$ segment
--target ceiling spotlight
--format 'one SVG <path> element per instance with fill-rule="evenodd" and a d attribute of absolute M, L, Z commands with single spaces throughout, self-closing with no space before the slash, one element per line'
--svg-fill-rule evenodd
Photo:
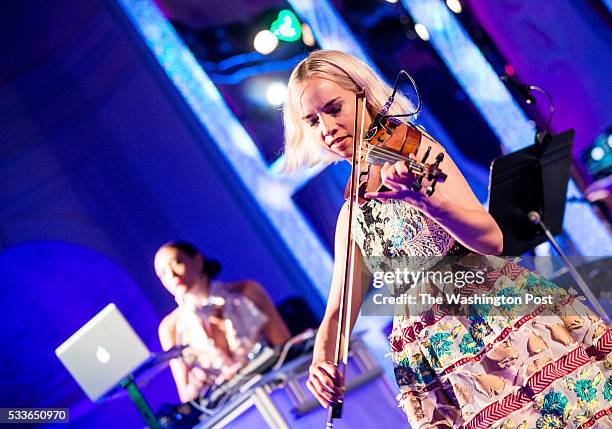
<path fill-rule="evenodd" d="M 457 14 L 461 13 L 462 11 L 462 7 L 460 2 L 458 1 L 460 0 L 446 0 L 446 4 L 449 9 L 453 12 Z"/>
<path fill-rule="evenodd" d="M 595 161 L 600 161 L 604 158 L 605 154 L 605 151 L 600 147 L 597 146 L 592 149 L 590 154 L 592 159 Z"/>
<path fill-rule="evenodd" d="M 612 179 L 612 147 L 611 143 L 612 125 L 610 125 L 593 139 L 593 142 L 580 152 L 580 159 L 594 181 L 608 180 Z M 588 187 L 593 186 L 593 184 Z"/>
<path fill-rule="evenodd" d="M 274 107 L 278 107 L 284 104 L 287 94 L 287 85 L 283 82 L 278 81 L 270 83 L 266 91 L 266 98 L 269 104 Z"/>
<path fill-rule="evenodd" d="M 255 37 L 253 43 L 255 50 L 260 53 L 264 55 L 269 54 L 275 50 L 279 42 L 277 38 L 271 31 L 267 30 L 261 30 Z"/>
<path fill-rule="evenodd" d="M 420 23 L 416 23 L 414 27 L 414 29 L 417 34 L 422 40 L 427 41 L 431 38 L 428 31 L 424 24 Z"/>
<path fill-rule="evenodd" d="M 385 0 L 389 3 L 397 3 L 398 0 Z"/>

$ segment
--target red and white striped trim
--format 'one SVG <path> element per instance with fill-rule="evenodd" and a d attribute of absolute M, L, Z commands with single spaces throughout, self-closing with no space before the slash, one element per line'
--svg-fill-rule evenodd
<path fill-rule="evenodd" d="M 504 275 L 512 280 L 516 280 L 520 275 L 528 270 L 520 266 L 509 261 L 502 267 L 503 268 L 499 271 Z"/>
<path fill-rule="evenodd" d="M 540 393 L 557 379 L 569 374 L 590 361 L 590 359 L 584 348 L 580 347 L 575 349 L 560 359 L 547 365 L 539 372 L 530 378 L 525 386 L 521 388 L 516 392 L 505 397 L 501 400 L 488 406 L 482 410 L 469 422 L 464 426 L 468 429 L 475 429 L 488 428 L 493 423 L 520 409 L 525 405 L 532 401 L 533 396 Z"/>
<path fill-rule="evenodd" d="M 517 330 L 522 326 L 540 314 L 547 306 L 541 305 L 530 314 L 524 316 L 516 322 L 512 328 L 504 328 L 497 337 L 477 354 L 473 356 L 460 359 L 443 370 L 445 374 L 451 373 L 461 366 L 469 362 L 478 362 L 497 344 L 506 339 L 513 330 Z M 563 305 L 570 304 L 576 297 L 572 295 L 565 300 L 557 304 Z"/>
<path fill-rule="evenodd" d="M 423 315 L 420 321 L 414 322 L 408 327 L 401 330 L 401 336 L 404 345 L 416 341 L 418 334 L 428 327 L 433 325 L 441 320 L 442 318 L 451 314 L 448 310 L 439 310 L 437 305 L 435 311 L 430 310 Z M 531 314 L 524 316 L 516 322 L 515 327 L 519 327 L 533 317 L 538 315 L 547 308 L 552 306 L 542 304 L 535 309 Z M 555 306 L 559 306 L 572 303 L 576 297 L 576 295 L 570 295 L 567 299 L 553 305 Z M 505 330 L 500 333 L 501 336 Z"/>
<path fill-rule="evenodd" d="M 601 410 L 595 414 L 587 421 L 577 428 L 580 429 L 584 429 L 592 427 L 596 422 L 599 419 L 607 415 L 608 415 L 612 416 L 612 407 L 610 407 L 610 408 L 602 410 Z"/>
<path fill-rule="evenodd" d="M 598 360 L 604 359 L 608 354 L 612 352 L 612 329 L 608 329 L 597 341 L 597 344 L 589 347 L 586 351 L 590 356 L 594 356 Z"/>

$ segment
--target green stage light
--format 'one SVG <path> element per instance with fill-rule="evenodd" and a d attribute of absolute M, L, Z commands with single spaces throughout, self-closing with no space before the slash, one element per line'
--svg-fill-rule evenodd
<path fill-rule="evenodd" d="M 269 30 L 281 41 L 292 42 L 299 40 L 302 34 L 300 22 L 294 13 L 289 10 L 283 10 L 278 14 L 278 19 L 273 22 Z"/>

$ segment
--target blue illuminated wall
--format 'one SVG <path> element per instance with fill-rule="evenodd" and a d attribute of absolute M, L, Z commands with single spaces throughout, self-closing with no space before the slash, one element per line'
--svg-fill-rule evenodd
<path fill-rule="evenodd" d="M 176 305 L 155 276 L 151 262 L 159 244 L 175 238 L 192 240 L 209 255 L 223 261 L 222 280 L 254 279 L 262 283 L 277 303 L 292 295 L 305 296 L 314 312 L 320 315 L 323 301 L 272 229 L 266 217 L 252 204 L 205 132 L 185 109 L 175 90 L 164 82 L 128 26 L 122 25 L 110 3 L 74 1 L 9 11 L 15 22 L 3 31 L 12 40 L 1 59 L 0 126 L 0 284 L 3 321 L 9 332 L 3 337 L 0 359 L 3 363 L 0 394 L 2 406 L 67 406 L 75 409 L 71 428 L 141 427 L 140 417 L 125 398 L 94 407 L 53 355 L 56 347 L 110 301 L 116 301 L 152 350 L 158 352 L 157 329 L 160 319 Z M 164 372 L 144 392 L 156 408 L 162 402 L 176 403 L 178 399 L 169 372 Z M 27 29 L 45 44 L 24 36 L 24 23 L 29 23 Z"/>
<path fill-rule="evenodd" d="M 108 404 L 96 407 L 80 393 L 80 389 L 68 374 L 54 354 L 54 349 L 109 302 L 114 302 L 151 349 L 158 349 L 156 332 L 151 328 L 158 317 L 146 294 L 122 268 L 101 254 L 78 245 L 63 242 L 47 241 L 36 241 L 9 247 L 0 254 L 0 269 L 4 286 L 0 291 L 1 302 L 10 304 L 1 314 L 2 325 L 12 327 L 3 334 L 3 356 L 0 377 L 3 387 L 0 393 L 0 403 L 6 406 L 11 405 L 61 407 L 70 406 L 71 420 L 80 425 L 80 421 L 92 423 L 91 419 L 108 409 Z M 139 425 L 138 416 L 129 402 L 120 399 L 114 406 L 118 423 Z M 171 392 L 173 386 L 168 378 L 161 377 L 157 382 L 159 390 Z M 158 404 L 163 395 L 151 397 Z"/>

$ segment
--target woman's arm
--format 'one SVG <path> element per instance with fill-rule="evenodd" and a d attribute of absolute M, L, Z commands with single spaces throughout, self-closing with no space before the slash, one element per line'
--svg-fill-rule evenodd
<path fill-rule="evenodd" d="M 341 208 L 336 227 L 334 268 L 331 288 L 323 320 L 317 332 L 309 378 L 307 382 L 307 386 L 323 407 L 327 406 L 342 394 L 340 387 L 342 380 L 334 362 L 342 286 L 344 279 L 344 273 L 346 262 L 347 231 L 348 227 L 348 203 Z M 351 331 L 355 323 L 365 294 L 369 285 L 369 275 L 362 270 L 362 257 L 360 251 L 356 249 L 353 265 L 355 272 L 353 288 L 350 324 Z M 342 342 L 349 340 L 342 336 Z"/>
<path fill-rule="evenodd" d="M 186 366 L 178 357 L 169 362 L 172 374 L 176 384 L 179 397 L 182 403 L 185 403 L 197 397 L 200 391 L 196 391 L 196 386 L 190 385 L 188 381 L 188 372 Z M 159 339 L 163 350 L 166 351 L 170 349 L 176 345 L 176 337 L 175 333 L 176 325 L 176 314 L 173 312 L 164 318 L 160 324 L 158 330 Z"/>
<path fill-rule="evenodd" d="M 382 172 L 384 184 L 392 190 L 388 192 L 378 192 L 367 195 L 373 198 L 386 198 L 401 199 L 426 214 L 439 224 L 454 238 L 466 247 L 477 253 L 491 255 L 500 254 L 503 248 L 503 235 L 496 222 L 480 203 L 472 191 L 464 177 L 451 158 L 446 153 L 440 167 L 448 177 L 445 181 L 437 184 L 434 194 L 430 198 L 425 194 L 426 182 L 420 191 L 414 191 L 410 188 L 414 178 L 403 161 L 383 167 Z M 432 157 L 445 150 L 442 146 L 433 142 L 423 144 L 415 159 L 421 159 L 422 153 L 428 146 L 432 146 Z"/>
<path fill-rule="evenodd" d="M 264 334 L 269 343 L 273 346 L 282 345 L 290 339 L 291 335 L 289 330 L 270 297 L 261 285 L 253 281 L 246 281 L 237 285 L 234 290 L 242 294 L 251 300 L 266 316 L 268 320 L 264 328 Z"/>

